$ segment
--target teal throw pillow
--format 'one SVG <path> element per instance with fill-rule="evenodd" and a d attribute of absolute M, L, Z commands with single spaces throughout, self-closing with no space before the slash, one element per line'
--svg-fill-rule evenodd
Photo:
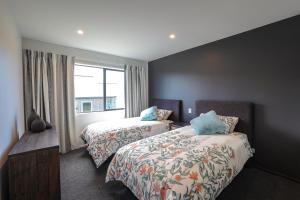
<path fill-rule="evenodd" d="M 157 108 L 158 107 L 155 106 L 151 107 L 142 111 L 140 117 L 141 117 L 141 121 L 152 121 L 157 120 Z"/>
<path fill-rule="evenodd" d="M 217 115 L 215 111 L 210 111 L 206 113 L 201 115 L 201 116 L 195 118 L 190 121 L 191 125 L 194 129 L 198 135 L 202 135 L 219 134 L 225 134 L 228 129 L 228 125 L 221 121 Z"/>

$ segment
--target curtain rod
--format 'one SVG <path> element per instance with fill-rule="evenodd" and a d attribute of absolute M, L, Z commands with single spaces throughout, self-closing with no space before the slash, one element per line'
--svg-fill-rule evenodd
<path fill-rule="evenodd" d="M 99 62 L 89 61 L 80 59 L 76 59 L 75 57 L 75 63 L 78 64 L 82 64 L 94 66 L 110 67 L 113 68 L 124 69 L 125 63 L 124 65 L 120 64 L 115 64 L 104 62 Z"/>

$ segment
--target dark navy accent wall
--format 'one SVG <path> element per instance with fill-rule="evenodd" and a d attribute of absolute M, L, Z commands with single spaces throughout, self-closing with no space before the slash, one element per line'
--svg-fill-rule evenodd
<path fill-rule="evenodd" d="M 150 98 L 183 99 L 183 118 L 186 122 L 193 118 L 195 114 L 187 114 L 190 106 L 195 112 L 194 102 L 199 99 L 212 100 L 248 101 L 255 103 L 255 146 L 256 150 L 255 159 L 257 163 L 268 169 L 285 175 L 300 181 L 300 15 L 256 29 L 224 39 L 188 50 L 153 61 L 149 63 L 149 82 Z M 185 39 L 179 37 L 175 40 Z"/>

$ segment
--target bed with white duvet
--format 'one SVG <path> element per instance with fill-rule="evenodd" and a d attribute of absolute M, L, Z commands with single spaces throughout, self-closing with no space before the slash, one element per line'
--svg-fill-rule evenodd
<path fill-rule="evenodd" d="M 169 131 L 169 125 L 172 121 L 168 120 L 154 121 L 141 121 L 139 116 L 134 118 L 130 118 L 110 121 L 100 122 L 94 123 L 87 126 L 82 132 L 82 138 L 86 141 L 87 145 L 87 149 L 89 153 L 94 161 L 97 168 L 103 163 L 120 148 L 132 142 L 155 135 Z"/>
<path fill-rule="evenodd" d="M 193 128 L 187 126 L 182 128 L 135 142 L 125 146 L 118 151 L 111 162 L 107 173 L 106 182 L 116 180 L 120 181 L 133 192 L 138 199 L 143 200 L 148 200 L 201 199 L 215 199 L 220 193 L 233 179 L 242 169 L 247 160 L 252 157 L 253 153 L 247 138 L 246 134 L 236 132 L 226 135 L 196 135 Z"/>

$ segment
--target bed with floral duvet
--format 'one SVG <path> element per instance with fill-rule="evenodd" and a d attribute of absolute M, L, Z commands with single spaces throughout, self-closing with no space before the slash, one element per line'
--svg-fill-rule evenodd
<path fill-rule="evenodd" d="M 139 117 L 131 118 L 110 121 L 100 122 L 94 123 L 87 126 L 82 132 L 81 136 L 87 144 L 87 149 L 89 153 L 94 161 L 97 167 L 104 163 L 110 156 L 117 152 L 118 149 L 126 145 L 141 139 L 169 131 L 170 123 L 173 122 L 169 120 L 153 121 L 141 121 Z"/>
<path fill-rule="evenodd" d="M 197 199 L 202 200 L 215 199 L 242 169 L 247 160 L 253 155 L 253 151 L 250 146 L 246 134 L 235 132 L 228 135 L 196 135 L 190 125 L 182 128 L 151 137 L 132 143 L 121 148 L 115 155 L 109 166 L 106 178 L 106 182 L 116 180 L 120 181 L 132 191 L 138 199 L 145 200 L 168 200 Z"/>

